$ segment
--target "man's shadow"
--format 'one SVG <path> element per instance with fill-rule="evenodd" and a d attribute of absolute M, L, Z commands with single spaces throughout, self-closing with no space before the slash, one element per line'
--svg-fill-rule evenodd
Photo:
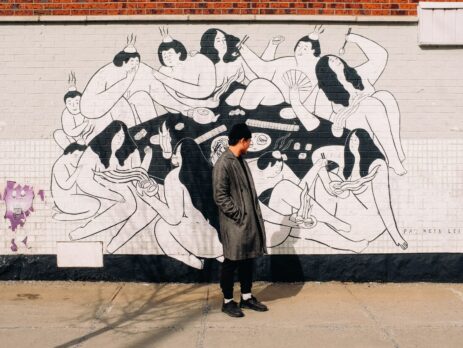
<path fill-rule="evenodd" d="M 259 259 L 256 263 L 256 275 L 263 275 L 258 279 L 270 282 L 269 284 L 257 294 L 259 300 L 266 301 L 272 301 L 278 299 L 296 296 L 303 288 L 306 277 L 300 255 L 297 255 L 294 245 L 298 239 L 288 236 L 284 243 L 284 254 L 270 254 L 282 246 L 276 246 L 268 249 L 269 255 Z M 272 242 L 270 245 L 277 244 Z"/>

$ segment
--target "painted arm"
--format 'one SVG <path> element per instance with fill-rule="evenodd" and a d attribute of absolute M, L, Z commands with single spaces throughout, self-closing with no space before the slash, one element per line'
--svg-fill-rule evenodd
<path fill-rule="evenodd" d="M 80 125 L 76 125 L 74 120 L 74 116 L 65 110 L 63 113 L 62 118 L 62 124 L 63 130 L 66 134 L 67 135 L 71 137 L 76 137 L 80 136 L 88 124 L 87 120 L 83 121 Z"/>
<path fill-rule="evenodd" d="M 84 116 L 90 118 L 100 118 L 114 107 L 115 104 L 121 99 L 132 83 L 137 70 L 133 69 L 127 72 L 127 76 L 118 81 L 111 86 L 107 87 L 104 80 L 99 81 L 91 80 L 83 93 L 81 100 L 81 111 Z M 96 80 L 99 75 L 95 75 L 94 78 Z M 100 78 L 104 78 L 102 75 Z"/>
<path fill-rule="evenodd" d="M 165 182 L 165 188 L 164 192 L 165 196 L 165 203 L 155 196 L 151 196 L 144 195 L 140 197 L 160 214 L 161 218 L 171 225 L 178 225 L 181 221 L 184 211 L 184 191 L 183 187 L 178 187 L 178 183 L 177 183 L 172 179 L 172 175 L 167 175 Z M 182 190 L 181 196 L 179 197 L 178 189 Z"/>
<path fill-rule="evenodd" d="M 286 216 L 281 214 L 274 210 L 270 208 L 266 205 L 259 201 L 259 206 L 261 210 L 262 216 L 264 220 L 271 223 L 285 226 L 295 228 L 299 227 L 296 223 L 290 220 L 290 215 Z"/>
<path fill-rule="evenodd" d="M 195 60 L 190 63 L 192 69 L 199 70 L 197 84 L 190 83 L 176 79 L 165 74 L 160 71 L 153 70 L 153 75 L 166 86 L 185 96 L 192 98 L 205 98 L 211 95 L 216 87 L 216 83 L 215 68 L 212 62 L 208 58 L 200 59 L 199 54 Z"/>
<path fill-rule="evenodd" d="M 213 192 L 214 200 L 219 209 L 223 213 L 228 217 L 235 221 L 240 221 L 242 213 L 240 209 L 233 199 L 230 194 L 230 179 L 225 167 L 216 164 L 213 169 Z"/>
<path fill-rule="evenodd" d="M 385 48 L 375 42 L 360 35 L 356 34 L 349 34 L 346 38 L 347 41 L 357 44 L 358 46 L 366 56 L 368 60 L 364 63 L 360 65 L 355 68 L 362 79 L 367 79 L 371 84 L 375 84 L 378 79 L 381 75 L 384 70 L 387 63 L 388 58 L 388 54 Z"/>
<path fill-rule="evenodd" d="M 276 67 L 275 61 L 266 61 L 262 59 L 245 45 L 241 45 L 240 53 L 243 59 L 249 67 L 259 78 L 263 78 L 272 79 L 275 73 Z"/>
<path fill-rule="evenodd" d="M 307 131 L 311 131 L 317 128 L 320 124 L 320 120 L 305 107 L 300 100 L 300 96 L 299 91 L 297 86 L 290 86 L 289 92 L 290 102 L 293 109 L 296 115 L 306 129 Z"/>
<path fill-rule="evenodd" d="M 63 189 L 66 190 L 70 190 L 74 185 L 79 175 L 80 169 L 79 167 L 76 168 L 72 175 L 68 176 L 63 175 L 65 169 L 67 173 L 67 171 L 66 166 L 65 168 L 63 164 L 63 171 L 54 171 L 54 176 L 58 185 Z"/>
<path fill-rule="evenodd" d="M 276 51 L 280 43 L 281 43 L 285 40 L 284 36 L 279 36 L 273 37 L 271 40 L 270 39 L 266 48 L 262 54 L 261 57 L 263 60 L 267 61 L 275 59 L 275 57 Z"/>
<path fill-rule="evenodd" d="M 326 168 L 326 164 L 329 162 L 325 159 L 318 159 L 304 177 L 301 179 L 298 185 L 302 190 L 303 188 L 304 190 L 306 183 L 309 188 L 311 188 L 320 173 L 322 175 L 319 177 L 323 177 L 322 182 L 325 180 L 328 175 Z M 330 183 L 326 181 L 325 181 L 325 182 Z"/>

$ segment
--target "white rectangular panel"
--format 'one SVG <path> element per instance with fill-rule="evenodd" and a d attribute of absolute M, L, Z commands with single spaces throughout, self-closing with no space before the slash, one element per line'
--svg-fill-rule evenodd
<path fill-rule="evenodd" d="M 58 267 L 103 267 L 103 251 L 102 242 L 61 242 L 57 241 L 57 263 Z"/>

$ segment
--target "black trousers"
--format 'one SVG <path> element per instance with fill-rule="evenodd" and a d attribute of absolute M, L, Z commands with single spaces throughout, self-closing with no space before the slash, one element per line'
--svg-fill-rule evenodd
<path fill-rule="evenodd" d="M 241 293 L 251 293 L 252 285 L 252 279 L 254 263 L 254 259 L 249 259 L 233 261 L 225 258 L 224 262 L 222 264 L 220 281 L 220 285 L 225 299 L 233 299 L 234 274 L 236 269 L 238 269 L 238 273 L 241 289 Z"/>

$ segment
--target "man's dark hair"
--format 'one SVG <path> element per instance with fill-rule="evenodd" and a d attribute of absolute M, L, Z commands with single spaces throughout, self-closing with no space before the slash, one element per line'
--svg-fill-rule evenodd
<path fill-rule="evenodd" d="M 314 55 L 315 57 L 319 57 L 321 53 L 320 43 L 319 40 L 314 40 L 309 38 L 309 36 L 305 36 L 300 39 L 299 39 L 294 48 L 294 52 L 300 42 L 310 42 L 314 51 Z"/>
<path fill-rule="evenodd" d="M 82 95 L 80 92 L 76 91 L 68 91 L 64 96 L 64 101 L 66 104 L 66 100 L 69 98 L 71 98 L 71 99 L 76 97 L 79 96 L 81 97 Z"/>
<path fill-rule="evenodd" d="M 76 151 L 82 151 L 82 152 L 86 150 L 87 146 L 86 145 L 82 145 L 77 143 L 72 143 L 65 148 L 63 153 L 64 155 L 71 154 Z"/>
<path fill-rule="evenodd" d="M 280 160 L 275 158 L 272 153 L 271 151 L 267 152 L 266 152 L 259 157 L 257 163 L 258 168 L 261 170 L 262 170 L 266 169 L 269 165 L 270 163 L 270 166 L 274 166 L 277 161 L 281 161 Z"/>
<path fill-rule="evenodd" d="M 170 42 L 163 42 L 159 45 L 158 50 L 158 56 L 160 63 L 164 66 L 166 66 L 162 57 L 162 52 L 165 51 L 169 50 L 173 48 L 176 53 L 180 53 L 181 54 L 179 59 L 182 61 L 186 60 L 187 56 L 187 51 L 185 47 L 182 43 L 177 40 L 173 40 Z"/>
<path fill-rule="evenodd" d="M 113 64 L 118 67 L 120 67 L 124 64 L 122 63 L 126 63 L 132 58 L 138 58 L 141 62 L 141 58 L 139 53 L 138 52 L 128 53 L 123 51 L 119 51 L 121 52 L 117 53 L 113 60 Z"/>
<path fill-rule="evenodd" d="M 252 134 L 250 130 L 246 124 L 244 123 L 240 123 L 233 125 L 228 135 L 229 145 L 231 146 L 235 145 L 242 139 L 243 139 L 247 140 L 252 138 Z"/>
<path fill-rule="evenodd" d="M 330 56 L 337 57 L 332 55 L 324 55 L 318 62 L 315 69 L 319 88 L 324 92 L 328 99 L 330 101 L 336 104 L 340 104 L 346 107 L 349 106 L 350 93 L 347 91 L 339 80 L 336 73 L 331 68 L 329 65 L 329 60 Z M 356 90 L 363 90 L 364 88 L 361 77 L 357 72 L 355 68 L 350 67 L 343 59 L 339 58 L 343 65 L 343 71 L 346 81 L 350 83 Z"/>

